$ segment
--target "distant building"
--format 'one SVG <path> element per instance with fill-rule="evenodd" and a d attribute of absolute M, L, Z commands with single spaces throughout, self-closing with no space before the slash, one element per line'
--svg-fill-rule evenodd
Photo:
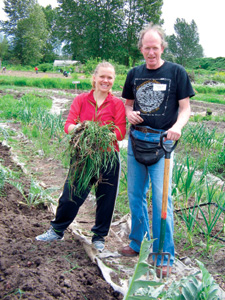
<path fill-rule="evenodd" d="M 62 67 L 74 65 L 78 63 L 78 61 L 72 60 L 55 60 L 53 64 L 54 67 Z"/>

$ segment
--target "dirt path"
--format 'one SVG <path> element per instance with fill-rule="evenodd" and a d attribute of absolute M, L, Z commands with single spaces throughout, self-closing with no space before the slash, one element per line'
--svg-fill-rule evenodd
<path fill-rule="evenodd" d="M 35 69 L 34 71 L 20 71 L 6 70 L 6 72 L 4 73 L 0 73 L 0 75 L 8 76 L 25 77 L 42 78 L 65 78 L 62 73 L 58 72 L 59 73 L 43 72 L 38 72 L 38 74 L 35 73 Z M 67 78 L 71 78 L 71 74 L 70 76 L 69 74 Z"/>

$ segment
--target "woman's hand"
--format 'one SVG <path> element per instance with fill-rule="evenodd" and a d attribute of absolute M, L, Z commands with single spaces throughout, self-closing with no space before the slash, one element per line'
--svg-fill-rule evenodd
<path fill-rule="evenodd" d="M 79 124 L 74 125 L 76 124 L 71 124 L 68 128 L 68 133 L 75 133 L 77 129 L 81 126 L 81 123 L 77 123 Z"/>

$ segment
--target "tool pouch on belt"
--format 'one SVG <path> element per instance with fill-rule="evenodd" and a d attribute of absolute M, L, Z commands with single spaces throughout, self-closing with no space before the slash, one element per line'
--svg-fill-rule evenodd
<path fill-rule="evenodd" d="M 149 166 L 156 163 L 157 162 L 163 157 L 165 153 L 163 149 L 160 145 L 160 143 L 153 143 L 151 142 L 138 139 L 133 136 L 131 131 L 130 130 L 130 135 L 132 147 L 133 152 L 136 160 L 141 163 L 147 166 Z"/>

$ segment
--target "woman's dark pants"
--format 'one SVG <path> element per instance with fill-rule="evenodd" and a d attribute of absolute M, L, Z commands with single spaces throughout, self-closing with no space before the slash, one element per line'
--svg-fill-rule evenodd
<path fill-rule="evenodd" d="M 109 166 L 106 170 L 102 170 L 101 174 L 100 179 L 95 189 L 96 201 L 96 211 L 95 224 L 91 230 L 94 234 L 91 241 L 100 240 L 104 241 L 104 237 L 108 234 L 110 227 L 114 209 L 116 199 L 118 191 L 119 178 L 120 174 L 120 163 L 118 159 L 114 168 L 110 170 Z M 68 179 L 65 182 L 63 192 L 59 200 L 55 218 L 51 223 L 54 229 L 58 232 L 64 233 L 64 232 L 73 221 L 77 214 L 81 205 L 83 204 L 89 193 L 93 184 L 96 184 L 99 178 L 92 178 L 88 189 L 80 195 L 78 197 L 71 189 L 71 185 Z"/>

